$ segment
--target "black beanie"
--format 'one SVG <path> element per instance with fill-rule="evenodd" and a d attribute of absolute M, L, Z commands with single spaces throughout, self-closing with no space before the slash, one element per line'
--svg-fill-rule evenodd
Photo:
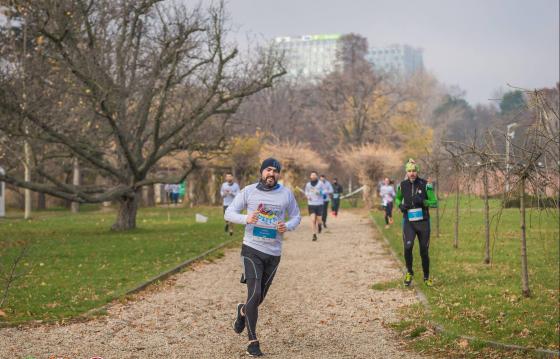
<path fill-rule="evenodd" d="M 263 161 L 260 168 L 260 172 L 261 174 L 263 170 L 269 167 L 273 167 L 277 169 L 279 173 L 281 170 L 281 165 L 279 161 L 271 157 L 272 158 L 268 158 Z"/>

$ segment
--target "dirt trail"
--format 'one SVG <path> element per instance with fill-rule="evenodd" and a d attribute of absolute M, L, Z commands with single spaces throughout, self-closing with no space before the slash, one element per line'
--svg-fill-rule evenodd
<path fill-rule="evenodd" d="M 320 235 L 318 242 L 312 242 L 308 216 L 304 218 L 297 231 L 289 234 L 284 244 L 283 255 L 279 270 L 261 310 L 257 331 L 266 357 L 285 358 L 419 358 L 415 353 L 406 352 L 391 332 L 382 326 L 382 321 L 394 321 L 397 307 L 416 302 L 413 292 L 400 290 L 376 291 L 369 288 L 374 283 L 400 278 L 400 272 L 396 263 L 384 248 L 381 241 L 374 239 L 374 232 L 367 217 L 356 213 L 342 212 L 338 218 L 330 218 L 329 229 Z M 32 356 L 38 359 L 54 357 L 75 358 L 90 358 L 98 355 L 105 359 L 124 358 L 245 358 L 246 334 L 236 335 L 231 328 L 235 304 L 244 300 L 246 287 L 239 283 L 241 267 L 238 249 L 228 251 L 223 258 L 214 263 L 200 264 L 175 276 L 173 285 L 165 286 L 159 290 L 141 294 L 132 302 L 112 305 L 107 316 L 83 323 L 22 329 L 12 328 L 0 330 L 0 358 L 21 358 Z"/>

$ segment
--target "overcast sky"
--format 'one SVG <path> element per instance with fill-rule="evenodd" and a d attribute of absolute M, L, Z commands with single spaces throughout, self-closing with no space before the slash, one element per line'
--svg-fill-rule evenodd
<path fill-rule="evenodd" d="M 424 66 L 436 75 L 439 80 L 449 85 L 457 85 L 467 91 L 466 98 L 471 103 L 486 103 L 499 88 L 506 89 L 507 83 L 521 87 L 530 88 L 555 85 L 559 78 L 559 0 L 472 0 L 468 1 L 450 0 L 313 0 L 228 0 L 228 8 L 233 22 L 238 28 L 241 39 L 247 33 L 267 39 L 284 35 L 322 34 L 356 32 L 368 38 L 370 45 L 407 44 L 424 49 Z"/>

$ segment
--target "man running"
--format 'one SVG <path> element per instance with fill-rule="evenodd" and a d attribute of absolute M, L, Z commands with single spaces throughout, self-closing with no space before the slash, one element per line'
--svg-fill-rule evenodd
<path fill-rule="evenodd" d="M 223 207 L 224 215 L 229 205 L 233 202 L 233 200 L 240 190 L 239 186 L 234 180 L 233 174 L 230 172 L 226 172 L 225 177 L 225 182 L 221 185 L 220 194 L 223 200 Z M 229 230 L 229 235 L 232 236 L 233 234 L 233 224 L 226 221 L 225 228 L 226 234 Z"/>
<path fill-rule="evenodd" d="M 410 286 L 414 274 L 413 269 L 413 249 L 415 237 L 418 236 L 425 286 L 432 286 L 432 281 L 429 272 L 429 254 L 430 234 L 429 207 L 433 208 L 437 207 L 437 199 L 434 193 L 432 184 L 418 177 L 418 173 L 419 167 L 411 158 L 405 166 L 407 179 L 401 182 L 396 194 L 396 204 L 403 213 L 403 234 L 404 254 L 407 271 L 404 281 L 405 286 Z"/>
<path fill-rule="evenodd" d="M 332 196 L 332 213 L 334 217 L 337 217 L 340 204 L 340 200 L 343 192 L 343 187 L 338 183 L 337 178 L 334 178 L 333 181 L 332 185 L 333 189 Z"/>
<path fill-rule="evenodd" d="M 313 170 L 310 174 L 310 181 L 306 185 L 304 191 L 306 197 L 308 202 L 308 211 L 311 218 L 311 223 L 313 234 L 312 240 L 315 241 L 317 240 L 317 233 L 321 233 L 322 229 L 321 222 L 322 215 L 324 207 L 324 200 L 323 193 L 324 191 L 322 182 L 319 181 L 317 172 Z"/>
<path fill-rule="evenodd" d="M 380 196 L 382 199 L 385 212 L 385 224 L 386 222 L 385 229 L 389 228 L 390 224 L 393 224 L 392 212 L 393 206 L 393 201 L 396 195 L 395 191 L 393 187 L 390 182 L 390 179 L 386 177 L 382 186 L 380 187 L 379 192 Z"/>
<path fill-rule="evenodd" d="M 330 182 L 329 182 L 324 174 L 320 175 L 320 180 L 323 185 L 323 205 L 324 203 L 322 214 L 322 223 L 325 228 L 327 228 L 327 222 L 328 210 L 330 198 L 333 192 L 333 188 Z"/>
<path fill-rule="evenodd" d="M 258 308 L 266 296 L 278 267 L 281 257 L 283 234 L 287 231 L 295 230 L 301 220 L 298 204 L 292 191 L 278 183 L 281 169 L 280 163 L 271 157 L 262 162 L 260 169 L 260 181 L 244 188 L 228 207 L 224 217 L 226 221 L 246 225 L 241 253 L 241 257 L 244 268 L 242 279 L 247 285 L 247 301 L 237 305 L 234 326 L 234 331 L 240 335 L 247 326 L 249 342 L 246 353 L 252 356 L 263 356 L 256 333 L 256 327 L 258 316 Z M 243 210 L 247 210 L 247 214 L 242 214 Z M 288 221 L 284 222 L 287 215 Z"/>

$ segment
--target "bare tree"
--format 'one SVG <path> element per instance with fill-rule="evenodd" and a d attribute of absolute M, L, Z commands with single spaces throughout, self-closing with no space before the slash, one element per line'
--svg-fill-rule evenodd
<path fill-rule="evenodd" d="M 527 130 L 523 146 L 516 146 L 515 156 L 512 156 L 513 167 L 511 172 L 517 184 L 520 206 L 520 224 L 521 234 L 520 239 L 522 294 L 526 297 L 532 296 L 529 284 L 529 276 L 527 254 L 526 202 L 525 193 L 528 186 L 532 188 L 535 195 L 540 196 L 542 192 L 537 189 L 551 182 L 551 172 L 544 163 L 556 160 L 553 166 L 552 172 L 556 178 L 559 178 L 560 166 L 560 134 L 558 130 L 560 126 L 560 118 L 557 104 L 549 102 L 545 90 L 525 91 L 530 95 L 529 107 L 532 111 L 535 120 Z M 558 98 L 558 89 L 556 89 L 556 98 Z M 558 211 L 558 201 L 555 205 Z"/>
<path fill-rule="evenodd" d="M 30 247 L 30 242 L 25 242 L 13 259 L 6 263 L 2 263 L 0 260 L 0 277 L 2 287 L 0 290 L 0 308 L 3 308 L 7 301 L 10 290 L 14 283 L 16 281 L 26 275 L 30 271 L 24 270 L 20 270 L 20 265 L 23 259 L 27 257 Z M 1 258 L 8 258 L 4 254 Z"/>
<path fill-rule="evenodd" d="M 494 137 L 491 131 L 487 131 L 482 140 L 478 138 L 476 132 L 468 143 L 464 143 L 452 141 L 447 141 L 448 147 L 453 147 L 455 151 L 451 151 L 456 168 L 458 162 L 461 167 L 471 169 L 470 175 L 476 179 L 480 174 L 482 178 L 483 196 L 484 207 L 483 210 L 484 218 L 485 248 L 484 263 L 490 264 L 491 260 L 490 241 L 490 218 L 489 195 L 490 187 L 489 176 L 492 174 L 497 174 L 501 173 L 500 166 L 503 162 L 503 155 L 496 152 Z M 456 227 L 456 236 L 458 231 Z"/>
<path fill-rule="evenodd" d="M 6 45 L 0 55 L 10 63 L 0 70 L 0 115 L 3 119 L 0 131 L 42 144 L 48 152 L 62 152 L 96 170 L 104 179 L 104 184 L 66 184 L 49 171 L 54 161 L 34 163 L 33 170 L 47 180 L 47 184 L 22 178 L 16 174 L 7 174 L 0 179 L 17 186 L 45 193 L 79 203 L 94 203 L 117 200 L 120 206 L 113 230 L 124 230 L 136 227 L 136 213 L 141 187 L 160 182 L 176 182 L 185 178 L 194 166 L 186 166 L 185 171 L 172 178 L 158 176 L 153 170 L 160 160 L 179 151 L 188 151 L 194 164 L 197 157 L 215 149 L 223 148 L 225 123 L 246 98 L 272 85 L 273 80 L 284 73 L 273 50 L 258 49 L 252 58 L 241 59 L 237 49 L 226 41 L 227 16 L 223 5 L 190 8 L 175 2 L 151 0 L 121 2 L 73 0 L 60 1 L 14 0 L 13 5 L 35 42 L 31 55 L 18 61 L 12 54 L 17 50 Z M 25 65 L 27 72 L 23 75 L 18 69 Z M 21 83 L 26 85 L 25 97 Z"/>
<path fill-rule="evenodd" d="M 375 71 L 373 67 L 365 57 L 367 50 L 367 41 L 359 35 L 349 34 L 341 38 L 340 52 L 337 54 L 339 65 L 336 70 L 323 79 L 319 86 L 316 95 L 316 103 L 327 110 L 321 119 L 321 128 L 330 141 L 346 146 L 359 145 L 370 143 L 380 143 L 384 134 L 390 133 L 392 129 L 389 120 L 390 116 L 399 112 L 407 112 L 407 108 L 401 105 L 412 97 L 392 80 L 390 74 Z"/>

